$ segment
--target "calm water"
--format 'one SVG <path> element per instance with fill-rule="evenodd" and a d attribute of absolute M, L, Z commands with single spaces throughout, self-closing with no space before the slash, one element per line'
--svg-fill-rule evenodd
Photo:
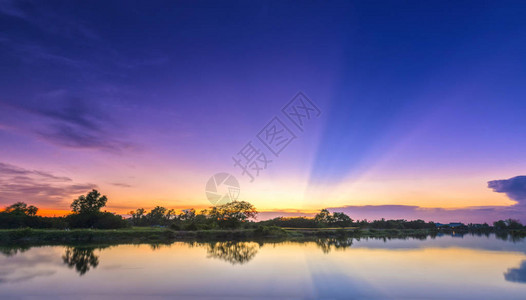
<path fill-rule="evenodd" d="M 227 298 L 346 299 L 526 299 L 526 241 L 507 241 L 493 237 L 466 235 L 462 237 L 445 236 L 425 239 L 387 240 L 364 239 L 358 240 L 321 239 L 316 241 L 271 243 L 239 242 L 193 243 L 178 242 L 168 245 L 122 245 L 98 248 L 86 247 L 47 246 L 26 248 L 0 248 L 0 299 L 41 297 L 54 298 L 123 298 L 130 299 L 150 297 L 192 299 Z"/>

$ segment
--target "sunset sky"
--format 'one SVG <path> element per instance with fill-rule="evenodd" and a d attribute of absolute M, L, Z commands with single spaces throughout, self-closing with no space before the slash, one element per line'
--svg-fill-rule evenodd
<path fill-rule="evenodd" d="M 123 3 L 106 1 L 1 1 L 0 11 L 0 207 L 21 201 L 38 206 L 42 215 L 65 214 L 74 198 L 95 188 L 109 197 L 107 210 L 124 214 L 139 207 L 205 208 L 211 205 L 205 194 L 205 184 L 211 176 L 224 171 L 235 176 L 240 184 L 240 199 L 251 202 L 268 217 L 275 215 L 304 215 L 326 207 L 347 212 L 354 218 L 422 218 L 441 221 L 491 222 L 498 218 L 510 217 L 526 219 L 526 160 L 526 3 L 501 1 L 330 1 L 144 1 Z M 275 116 L 296 136 L 277 156 L 267 150 L 257 136 Z M 273 161 L 252 180 L 232 161 L 249 141 Z M 319 109 L 299 129 L 281 109 L 301 91 Z"/>

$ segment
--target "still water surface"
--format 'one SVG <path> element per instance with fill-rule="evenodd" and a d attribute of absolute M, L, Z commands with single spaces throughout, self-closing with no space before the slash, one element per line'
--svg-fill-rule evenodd
<path fill-rule="evenodd" d="M 51 246 L 0 248 L 0 299 L 50 298 L 79 299 L 85 298 L 132 299 L 156 298 L 199 299 L 222 298 L 255 299 L 259 298 L 294 299 L 526 299 L 526 240 L 499 239 L 494 236 L 480 236 L 464 235 L 463 237 L 443 236 L 434 238 L 381 240 L 377 239 L 320 239 L 316 241 L 263 243 L 251 242 L 178 242 L 168 245 L 117 245 L 106 247 L 80 246 Z"/>

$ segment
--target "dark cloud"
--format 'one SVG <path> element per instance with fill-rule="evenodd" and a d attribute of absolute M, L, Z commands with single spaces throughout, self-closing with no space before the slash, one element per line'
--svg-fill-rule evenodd
<path fill-rule="evenodd" d="M 517 176 L 509 179 L 489 181 L 488 183 L 488 187 L 499 193 L 504 193 L 512 200 L 516 201 L 517 205 L 526 206 L 526 176 Z"/>
<path fill-rule="evenodd" d="M 50 205 L 63 204 L 64 200 L 69 201 L 71 197 L 80 194 L 84 194 L 85 192 L 97 187 L 95 184 L 74 184 L 70 178 L 66 177 L 56 176 L 47 172 L 41 171 L 30 170 L 3 163 L 0 163 L 0 206 L 6 206 L 18 201 L 21 201 L 32 204 L 43 204 Z"/>

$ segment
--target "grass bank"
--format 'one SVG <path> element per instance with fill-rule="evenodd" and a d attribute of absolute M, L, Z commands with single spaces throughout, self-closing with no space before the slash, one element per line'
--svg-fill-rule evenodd
<path fill-rule="evenodd" d="M 349 237 L 360 238 L 364 237 L 379 238 L 425 238 L 429 236 L 435 236 L 441 233 L 450 234 L 450 232 L 444 232 L 434 229 L 370 229 L 348 228 L 283 228 L 272 226 L 263 226 L 255 229 L 217 230 L 175 231 L 167 228 L 139 227 L 111 230 L 84 229 L 66 230 L 44 229 L 22 229 L 0 230 L 0 245 L 15 244 L 42 244 L 89 243 L 168 243 L 176 241 L 193 240 L 237 240 L 271 238 L 277 238 L 287 240 L 291 240 L 307 238 L 332 238 Z M 506 232 L 513 237 L 526 238 L 526 230 Z"/>
<path fill-rule="evenodd" d="M 285 229 L 273 226 L 267 227 L 263 226 L 257 229 L 215 230 L 181 231 L 176 231 L 166 228 L 136 227 L 124 229 L 108 230 L 86 229 L 65 230 L 45 229 L 32 229 L 28 228 L 22 229 L 0 230 L 0 244 L 26 243 L 39 244 L 82 243 L 102 242 L 121 243 L 147 243 L 158 242 L 163 243 L 181 240 L 216 239 L 231 240 L 257 238 L 266 238 L 264 237 L 291 239 L 307 237 L 338 237 L 342 236 L 355 237 L 390 237 L 425 236 L 435 233 L 428 230 L 361 230 L 356 228 L 336 229 L 308 229 L 304 228 L 296 229 L 289 228 Z"/>

